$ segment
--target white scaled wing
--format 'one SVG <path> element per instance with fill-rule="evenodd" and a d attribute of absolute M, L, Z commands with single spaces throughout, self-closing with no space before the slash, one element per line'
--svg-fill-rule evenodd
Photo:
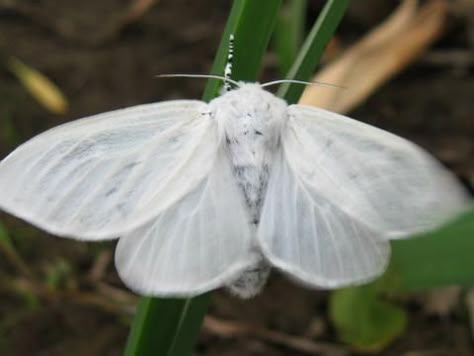
<path fill-rule="evenodd" d="M 144 105 L 98 115 L 59 126 L 35 137 L 19 147 L 0 163 L 0 208 L 54 234 L 85 239 L 96 239 L 113 238 L 136 229 L 154 218 L 196 187 L 209 173 L 217 152 L 217 131 L 214 120 L 210 117 L 207 104 L 197 101 L 171 101 L 162 103 Z"/>
<path fill-rule="evenodd" d="M 452 218 L 466 207 L 467 196 L 454 177 L 433 158 L 419 147 L 400 137 L 352 119 L 327 111 L 305 106 L 294 105 L 289 107 L 289 119 L 286 135 L 283 139 L 283 147 L 291 167 L 298 177 L 310 191 L 316 191 L 356 220 L 364 223 L 389 238 L 404 237 L 431 229 Z"/>
<path fill-rule="evenodd" d="M 264 255 L 275 265 L 299 280 L 310 285 L 324 287 L 337 287 L 367 281 L 382 273 L 388 261 L 390 238 L 406 237 L 411 234 L 431 229 L 450 218 L 463 209 L 466 202 L 466 197 L 454 178 L 424 151 L 400 137 L 334 113 L 309 107 L 294 105 L 288 107 L 288 121 L 282 135 L 281 151 L 276 155 L 270 178 L 259 227 L 258 236 Z"/>
<path fill-rule="evenodd" d="M 236 278 L 242 271 L 255 263 L 258 256 L 252 250 L 251 229 L 248 215 L 243 204 L 241 195 L 232 173 L 229 159 L 221 149 L 209 176 L 170 209 L 163 213 L 155 220 L 120 238 L 115 257 L 116 266 L 120 276 L 127 286 L 134 290 L 147 295 L 193 296 L 221 286 Z"/>
<path fill-rule="evenodd" d="M 264 256 L 275 266 L 292 277 L 308 285 L 331 288 L 366 281 L 382 273 L 388 260 L 389 250 L 389 242 L 380 238 L 379 233 L 353 218 L 321 194 L 304 183 L 295 173 L 287 161 L 288 157 L 281 151 L 276 156 L 271 173 L 259 226 L 258 236 Z"/>

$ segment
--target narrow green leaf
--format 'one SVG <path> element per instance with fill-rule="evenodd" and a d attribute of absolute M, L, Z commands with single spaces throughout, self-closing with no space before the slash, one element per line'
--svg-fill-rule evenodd
<path fill-rule="evenodd" d="M 302 43 L 304 36 L 305 19 L 307 6 L 307 0 L 287 0 L 279 14 L 278 21 L 273 38 L 274 47 L 278 58 L 278 67 L 281 77 L 285 76 L 290 69 L 292 64 L 295 60 L 298 50 Z"/>
<path fill-rule="evenodd" d="M 8 248 L 12 248 L 12 242 L 7 229 L 4 224 L 0 222 L 0 244 L 1 244 L 8 247 Z"/>
<path fill-rule="evenodd" d="M 328 0 L 326 4 L 305 41 L 295 61 L 286 78 L 288 79 L 309 80 L 319 62 L 325 48 L 341 20 L 350 0 Z M 278 91 L 278 96 L 284 98 L 290 103 L 296 103 L 304 90 L 304 86 L 288 83 L 281 85 Z"/>
<path fill-rule="evenodd" d="M 211 293 L 189 299 L 142 298 L 129 336 L 125 356 L 174 356 L 189 355 L 196 339 L 204 316 L 210 303 Z M 232 78 L 236 80 L 256 81 L 263 56 L 271 35 L 281 1 L 277 0 L 256 1 L 250 0 L 235 0 L 211 72 L 215 74 L 223 74 L 227 58 L 229 34 L 234 34 L 235 39 L 234 57 Z M 209 80 L 202 99 L 208 101 L 217 95 L 222 83 L 216 80 Z"/>
<path fill-rule="evenodd" d="M 202 319 L 207 310 L 210 300 L 210 293 L 190 299 L 158 298 L 144 297 L 140 300 L 129 338 L 125 355 L 130 356 L 165 355 L 163 356 L 180 355 L 188 355 L 191 350 L 198 332 L 202 323 Z"/>
<path fill-rule="evenodd" d="M 330 316 L 333 323 L 336 328 L 341 339 L 359 351 L 368 352 L 380 351 L 390 343 L 405 330 L 407 320 L 407 316 L 404 310 L 399 307 L 381 299 L 378 294 L 378 289 L 376 284 L 372 283 L 364 286 L 347 288 L 337 290 L 330 294 Z"/>
<path fill-rule="evenodd" d="M 474 286 L 474 208 L 452 222 L 436 231 L 405 240 L 392 241 L 392 253 L 391 268 L 396 274 L 401 289 L 412 290 L 458 284 Z"/>
<path fill-rule="evenodd" d="M 270 39 L 276 20 L 279 8 L 281 4 L 281 0 L 268 0 L 264 1 L 244 0 L 235 0 L 213 65 L 211 71 L 212 74 L 218 74 L 222 76 L 227 59 L 228 44 L 230 33 L 235 35 L 232 78 L 236 80 L 247 81 L 256 81 L 260 68 L 262 59 L 266 48 Z M 203 99 L 207 101 L 217 96 L 222 83 L 217 80 L 210 80 L 207 85 L 204 94 Z"/>
<path fill-rule="evenodd" d="M 21 137 L 14 123 L 14 121 L 8 109 L 2 108 L 3 110 L 0 111 L 0 140 L 7 145 L 8 148 L 14 149 L 21 141 Z"/>
<path fill-rule="evenodd" d="M 0 221 L 0 254 L 3 254 L 2 258 L 3 258 L 10 262 L 20 272 L 25 276 L 30 276 L 32 275 L 31 271 L 29 267 L 22 257 L 18 252 L 15 247 L 10 236 L 10 234 L 5 225 Z"/>

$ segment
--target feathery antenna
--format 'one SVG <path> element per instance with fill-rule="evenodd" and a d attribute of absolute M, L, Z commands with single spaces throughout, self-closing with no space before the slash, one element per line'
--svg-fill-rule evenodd
<path fill-rule="evenodd" d="M 226 92 L 231 90 L 231 86 L 228 84 L 233 82 L 230 78 L 232 73 L 232 69 L 234 53 L 234 35 L 230 33 L 229 39 L 229 43 L 227 61 L 224 71 L 224 91 L 227 91 Z"/>

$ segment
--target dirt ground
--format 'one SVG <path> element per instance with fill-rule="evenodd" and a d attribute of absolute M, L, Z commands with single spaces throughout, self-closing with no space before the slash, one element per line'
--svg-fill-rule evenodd
<path fill-rule="evenodd" d="M 178 98 L 199 98 L 205 83 L 199 80 L 185 79 L 174 80 L 155 79 L 154 75 L 162 73 L 207 73 L 212 63 L 231 2 L 215 0 L 188 1 L 182 0 L 162 0 L 140 17 L 130 20 L 129 0 L 82 1 L 44 0 L 38 1 L 0 0 L 0 52 L 17 57 L 41 71 L 59 85 L 69 100 L 70 110 L 64 115 L 53 115 L 40 106 L 5 68 L 0 68 L 0 157 L 21 142 L 50 127 L 78 117 L 135 104 Z M 3 213 L 0 221 L 7 226 L 19 254 L 27 266 L 25 271 L 0 254 L 0 354 L 8 356 L 46 356 L 122 355 L 136 298 L 130 295 L 117 277 L 113 264 L 113 243 L 87 244 L 52 237 Z M 467 6 L 470 11 L 452 11 L 441 39 L 418 60 L 394 79 L 385 84 L 350 115 L 409 138 L 426 148 L 452 169 L 468 188 L 474 191 L 474 122 L 472 117 L 473 101 L 474 6 Z M 310 354 L 283 337 L 280 341 L 256 333 L 222 336 L 212 326 L 215 320 L 242 323 L 311 341 L 321 346 L 324 354 L 349 354 L 351 349 L 339 342 L 327 315 L 327 292 L 306 290 L 274 272 L 263 293 L 251 301 L 241 301 L 222 291 L 215 292 L 209 314 L 211 318 L 201 334 L 197 347 L 199 355 L 305 355 Z M 407 331 L 381 354 L 388 355 L 474 355 L 469 310 L 466 303 L 467 289 L 454 292 L 426 293 L 405 298 L 401 303 L 411 313 Z M 396 1 L 386 1 L 383 6 L 369 6 L 380 2 L 369 1 L 352 6 L 338 32 L 339 39 L 345 45 L 351 44 L 392 10 Z M 275 57 L 270 53 L 265 59 L 266 67 L 261 79 L 276 79 Z M 322 2 L 315 1 L 308 10 L 308 21 L 313 21 Z M 121 308 L 107 301 L 121 300 Z"/>

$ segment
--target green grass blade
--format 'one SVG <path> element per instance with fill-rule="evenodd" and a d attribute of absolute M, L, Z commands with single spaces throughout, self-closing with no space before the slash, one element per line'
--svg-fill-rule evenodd
<path fill-rule="evenodd" d="M 170 299 L 145 297 L 141 299 L 129 337 L 125 354 L 127 356 L 162 356 L 189 355 L 196 339 L 204 316 L 210 303 L 211 293 L 189 299 Z M 235 37 L 234 60 L 232 78 L 236 80 L 256 81 L 265 50 L 268 44 L 276 19 L 281 0 L 254 1 L 250 0 L 235 0 L 211 72 L 215 74 L 222 74 L 227 60 L 228 40 L 232 32 Z M 222 82 L 215 80 L 209 80 L 202 99 L 208 101 L 217 95 Z"/>
<path fill-rule="evenodd" d="M 223 74 L 227 58 L 228 42 L 230 34 L 235 34 L 233 67 L 232 78 L 236 80 L 247 81 L 256 81 L 260 68 L 263 56 L 271 36 L 272 31 L 276 22 L 278 11 L 281 4 L 281 0 L 256 1 L 252 0 L 235 0 L 230 16 L 223 34 L 218 52 L 211 70 L 212 74 Z M 222 82 L 217 80 L 209 80 L 204 93 L 203 99 L 207 101 L 218 95 Z"/>
<path fill-rule="evenodd" d="M 319 62 L 325 48 L 332 36 L 344 14 L 350 0 L 328 0 L 303 45 L 295 61 L 286 78 L 287 79 L 309 80 L 316 67 Z M 290 103 L 296 103 L 304 90 L 304 86 L 287 83 L 280 86 L 278 92 L 278 96 L 282 97 Z"/>
<path fill-rule="evenodd" d="M 273 38 L 273 44 L 277 55 L 279 72 L 282 77 L 287 74 L 296 58 L 298 50 L 303 42 L 307 4 L 307 0 L 288 0 L 282 8 L 279 14 L 278 21 Z"/>
<path fill-rule="evenodd" d="M 139 303 L 137 313 L 130 333 L 125 356 L 152 355 L 186 355 L 190 353 L 204 316 L 210 302 L 210 293 L 190 299 L 172 299 L 143 297 Z"/>

